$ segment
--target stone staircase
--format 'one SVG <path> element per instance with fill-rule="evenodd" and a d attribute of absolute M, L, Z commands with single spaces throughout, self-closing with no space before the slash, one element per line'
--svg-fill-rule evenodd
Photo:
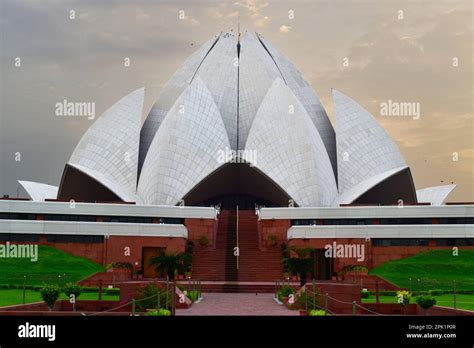
<path fill-rule="evenodd" d="M 240 254 L 238 258 L 234 255 L 234 249 L 237 245 L 237 210 L 223 210 L 219 213 L 215 248 L 209 247 L 205 249 L 197 248 L 194 253 L 193 264 L 193 278 L 203 281 L 216 281 L 221 283 L 209 287 L 209 291 L 236 292 L 269 292 L 274 287 L 273 282 L 282 278 L 282 270 L 280 249 L 276 247 L 270 250 L 263 250 L 259 249 L 258 219 L 253 210 L 239 210 L 238 243 Z M 252 287 L 251 284 L 240 284 L 244 282 L 269 282 L 270 284 L 256 286 Z"/>

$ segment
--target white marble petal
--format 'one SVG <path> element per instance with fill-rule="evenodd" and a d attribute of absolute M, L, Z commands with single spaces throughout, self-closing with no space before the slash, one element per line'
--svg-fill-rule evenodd
<path fill-rule="evenodd" d="M 443 205 L 449 194 L 455 189 L 457 185 L 453 184 L 448 185 L 444 185 L 431 187 L 420 189 L 416 191 L 417 197 L 418 202 L 423 203 L 431 203 L 431 205 Z"/>
<path fill-rule="evenodd" d="M 103 113 L 87 131 L 83 136 L 73 152 L 68 164 L 94 177 L 98 181 L 110 188 L 111 184 L 115 188 L 114 192 L 121 197 L 132 197 L 136 191 L 139 136 L 144 97 L 144 88 L 140 88 L 125 96 Z"/>
<path fill-rule="evenodd" d="M 339 91 L 332 90 L 336 124 L 337 155 L 338 169 L 338 182 L 339 192 L 342 194 L 363 182 L 365 182 L 371 178 L 396 169 L 407 166 L 404 159 L 397 146 L 382 127 L 379 125 L 372 115 L 356 102 Z M 370 184 L 366 187 L 370 188 Z M 376 180 L 371 180 L 375 183 Z"/>
<path fill-rule="evenodd" d="M 251 129 L 246 146 L 245 151 L 255 151 L 256 162 L 253 164 L 282 188 L 299 206 L 327 206 L 332 204 L 337 195 L 337 188 L 330 160 L 320 136 L 303 106 L 281 78 L 277 78 L 272 85 L 259 108 Z"/>
<path fill-rule="evenodd" d="M 153 140 L 143 166 L 138 187 L 138 193 L 142 198 L 145 204 L 154 204 L 175 205 L 196 185 L 203 179 L 224 164 L 220 159 L 219 154 L 230 146 L 226 130 L 217 106 L 210 92 L 200 78 L 196 77 L 175 103 L 168 113 Z"/>
<path fill-rule="evenodd" d="M 177 99 L 190 83 L 206 56 L 213 47 L 220 36 L 215 36 L 202 45 L 198 50 L 193 53 L 173 75 L 170 80 L 166 83 L 156 101 L 152 107 L 145 121 L 141 130 L 140 137 L 139 166 L 139 170 L 141 169 L 150 145 L 159 127 L 169 110 Z"/>
<path fill-rule="evenodd" d="M 18 182 L 25 190 L 33 201 L 43 201 L 46 199 L 56 199 L 58 192 L 58 187 L 46 184 L 29 181 L 18 180 Z"/>
<path fill-rule="evenodd" d="M 313 89 L 298 70 L 295 65 L 290 62 L 286 57 L 259 34 L 257 34 L 258 38 L 270 54 L 278 68 L 282 77 L 288 86 L 304 107 L 315 126 L 324 144 L 330 158 L 334 173 L 337 173 L 336 146 L 335 134 L 334 129 L 320 100 Z"/>

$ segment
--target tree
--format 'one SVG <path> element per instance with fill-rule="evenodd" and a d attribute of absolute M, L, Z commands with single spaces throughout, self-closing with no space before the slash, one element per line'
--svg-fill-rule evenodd
<path fill-rule="evenodd" d="M 290 257 L 284 260 L 284 264 L 292 274 L 296 274 L 300 276 L 300 285 L 303 286 L 306 284 L 306 277 L 308 273 L 313 271 L 314 264 L 314 260 L 311 256 L 311 254 L 315 249 L 310 247 L 300 248 L 296 247 L 292 247 L 291 251 L 295 253 L 298 257 Z"/>
<path fill-rule="evenodd" d="M 55 303 L 59 297 L 60 293 L 60 288 L 54 285 L 47 285 L 40 289 L 40 293 L 43 300 L 48 306 L 49 311 L 52 311 L 53 308 Z"/>
<path fill-rule="evenodd" d="M 436 300 L 434 297 L 425 295 L 420 295 L 422 296 L 418 296 L 416 299 L 417 304 L 424 310 L 424 314 L 427 315 L 429 308 L 430 308 L 436 304 Z"/>
<path fill-rule="evenodd" d="M 181 273 L 186 272 L 186 268 L 188 260 L 188 257 L 186 253 L 168 253 L 162 250 L 157 256 L 153 257 L 149 260 L 150 265 L 156 266 L 156 272 L 162 275 L 166 274 L 169 280 L 174 280 L 176 272 Z"/>

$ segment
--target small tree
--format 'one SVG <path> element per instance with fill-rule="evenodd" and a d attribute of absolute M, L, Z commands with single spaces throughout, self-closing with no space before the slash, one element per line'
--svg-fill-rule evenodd
<path fill-rule="evenodd" d="M 186 253 L 179 253 L 175 254 L 171 253 L 167 253 L 162 250 L 158 255 L 150 259 L 150 265 L 154 265 L 157 272 L 162 275 L 166 274 L 169 280 L 173 281 L 175 278 L 175 273 L 177 272 L 183 274 L 187 271 L 186 267 L 187 255 Z"/>
<path fill-rule="evenodd" d="M 71 295 L 74 295 L 74 299 L 77 299 L 80 295 L 82 292 L 82 287 L 76 284 L 72 283 L 68 283 L 63 287 L 63 291 L 65 295 L 69 298 L 71 298 Z"/>
<path fill-rule="evenodd" d="M 55 303 L 59 297 L 60 293 L 60 288 L 54 285 L 47 285 L 40 289 L 40 293 L 43 300 L 48 306 L 49 311 L 52 311 L 53 308 Z"/>
<path fill-rule="evenodd" d="M 429 308 L 430 308 L 436 304 L 436 300 L 434 297 L 426 295 L 420 295 L 422 296 L 418 296 L 416 299 L 417 304 L 424 310 L 424 314 L 427 315 Z"/>
<path fill-rule="evenodd" d="M 299 257 L 290 257 L 284 261 L 288 269 L 292 274 L 296 274 L 300 276 L 300 285 L 303 286 L 306 284 L 306 277 L 308 273 L 313 271 L 314 264 L 314 260 L 311 256 L 311 254 L 314 249 L 310 247 L 302 248 L 292 247 L 291 250 Z"/>

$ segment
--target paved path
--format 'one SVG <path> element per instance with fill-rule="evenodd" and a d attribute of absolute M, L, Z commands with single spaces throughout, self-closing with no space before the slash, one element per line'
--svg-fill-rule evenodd
<path fill-rule="evenodd" d="M 273 299 L 274 294 L 264 293 L 257 294 L 253 293 L 203 293 L 203 298 L 200 303 L 194 304 L 188 309 L 176 309 L 176 315 L 235 315 L 239 316 L 246 315 L 269 315 L 284 316 L 299 315 L 299 311 L 290 311 L 285 306 L 277 304 Z"/>

